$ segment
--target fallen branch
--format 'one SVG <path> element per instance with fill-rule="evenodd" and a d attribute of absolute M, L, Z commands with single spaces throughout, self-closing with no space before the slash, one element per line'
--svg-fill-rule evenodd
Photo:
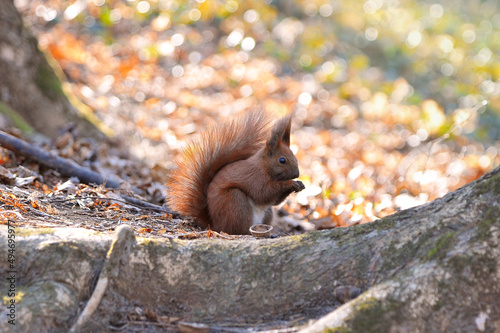
<path fill-rule="evenodd" d="M 102 175 L 87 168 L 81 166 L 72 161 L 53 154 L 35 146 L 29 144 L 22 140 L 8 134 L 0 130 L 0 146 L 10 150 L 17 154 L 21 155 L 48 167 L 54 169 L 67 176 L 76 176 L 82 183 L 89 184 L 103 184 L 107 187 L 112 188 L 118 188 L 120 182 L 108 179 L 107 179 Z"/>

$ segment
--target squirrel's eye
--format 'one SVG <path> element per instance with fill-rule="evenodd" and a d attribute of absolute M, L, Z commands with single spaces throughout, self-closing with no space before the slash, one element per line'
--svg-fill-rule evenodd
<path fill-rule="evenodd" d="M 280 157 L 282 158 L 279 158 L 279 163 L 281 164 L 285 164 L 286 163 L 286 159 L 284 157 Z"/>

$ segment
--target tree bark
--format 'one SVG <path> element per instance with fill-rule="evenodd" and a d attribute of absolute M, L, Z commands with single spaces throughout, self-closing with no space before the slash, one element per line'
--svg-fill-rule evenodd
<path fill-rule="evenodd" d="M 330 312 L 312 325 L 304 328 L 304 332 L 319 332 L 327 328 L 340 332 L 461 332 L 480 331 L 491 332 L 500 330 L 500 205 L 500 167 L 476 181 L 433 202 L 397 213 L 372 223 L 276 239 L 229 241 L 211 239 L 194 241 L 135 239 L 130 228 L 124 227 L 119 231 L 114 247 L 109 236 L 83 234 L 78 230 L 56 229 L 48 231 L 16 229 L 20 236 L 16 238 L 18 289 L 24 293 L 20 302 L 16 329 L 33 332 L 33 328 L 65 332 L 75 323 L 85 303 L 90 297 L 93 277 L 105 265 L 107 289 L 91 319 L 81 325 L 83 331 L 97 331 L 126 323 L 128 313 L 138 307 L 152 311 L 158 315 L 176 315 L 188 321 L 216 325 L 221 322 L 245 323 L 250 326 L 264 321 L 289 320 L 292 315 L 300 313 L 313 319 Z M 338 290 L 348 287 L 361 290 L 361 295 L 341 306 Z M 0 324 L 2 332 L 10 329 L 5 319 Z M 8 252 L 5 239 L 0 246 L 3 254 Z M 1 266 L 2 276 L 7 276 L 7 267 Z M 0 318 L 5 318 L 7 309 L 3 306 Z M 3 227 L 2 238 L 6 239 Z"/>
<path fill-rule="evenodd" d="M 15 7 L 12 0 L 0 0 L 0 104 L 4 103 L 16 112 L 37 131 L 53 138 L 58 135 L 58 131 L 70 123 L 77 123 L 82 136 L 104 138 L 103 133 L 94 126 L 99 123 L 93 114 L 83 115 L 68 99 L 59 78 L 47 61 L 43 53 L 39 51 L 37 41 L 23 24 L 22 17 Z"/>

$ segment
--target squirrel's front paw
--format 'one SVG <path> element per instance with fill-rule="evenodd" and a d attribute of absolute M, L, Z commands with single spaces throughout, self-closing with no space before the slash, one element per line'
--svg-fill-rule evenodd
<path fill-rule="evenodd" d="M 292 187 L 293 192 L 299 192 L 303 190 L 304 188 L 305 190 L 305 185 L 300 181 L 294 181 Z"/>

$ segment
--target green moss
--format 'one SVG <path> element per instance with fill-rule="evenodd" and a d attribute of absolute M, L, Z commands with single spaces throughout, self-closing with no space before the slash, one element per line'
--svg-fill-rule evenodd
<path fill-rule="evenodd" d="M 356 236 L 367 234 L 371 232 L 375 229 L 375 226 L 369 223 L 367 224 L 361 224 L 350 227 L 349 228 L 353 235 Z"/>
<path fill-rule="evenodd" d="M 15 111 L 8 105 L 0 101 L 0 113 L 4 115 L 9 118 L 13 125 L 18 128 L 24 133 L 29 135 L 33 133 L 34 133 L 34 129 Z"/>
<path fill-rule="evenodd" d="M 383 252 L 382 257 L 384 260 L 382 263 L 382 270 L 385 271 L 394 269 L 403 265 L 407 263 L 409 258 L 415 256 L 416 246 L 411 242 L 409 242 L 398 248 L 393 244 L 390 244 Z"/>
<path fill-rule="evenodd" d="M 148 247 L 155 246 L 159 245 L 161 243 L 157 240 L 152 238 L 138 238 L 138 243 L 140 244 Z"/>
<path fill-rule="evenodd" d="M 335 328 L 327 328 L 322 332 L 327 333 L 347 333 L 351 332 L 346 328 L 344 327 L 339 327 Z"/>
<path fill-rule="evenodd" d="M 486 180 L 478 179 L 475 188 L 475 192 L 479 195 L 488 193 L 492 193 L 496 195 L 500 195 L 500 173 L 496 173 L 488 179 Z"/>
<path fill-rule="evenodd" d="M 53 70 L 50 66 L 47 61 L 42 61 L 39 66 L 34 80 L 36 84 L 47 97 L 54 101 L 58 100 L 62 96 L 64 96 L 63 88 L 59 79 L 56 75 Z"/>
<path fill-rule="evenodd" d="M 383 260 L 381 264 L 381 270 L 386 271 L 396 269 L 404 266 L 414 259 L 423 258 L 423 260 L 443 259 L 447 253 L 447 252 L 453 245 L 456 239 L 455 232 L 451 232 L 440 236 L 436 241 L 436 235 L 438 232 L 437 228 L 431 228 L 418 236 L 414 242 L 408 241 L 400 245 L 399 241 L 394 241 L 391 243 L 382 251 L 381 256 Z"/>
<path fill-rule="evenodd" d="M 354 310 L 354 314 L 349 318 L 344 326 L 339 330 L 333 332 L 362 332 L 366 333 L 377 332 L 388 332 L 394 320 L 398 321 L 397 310 L 401 304 L 390 300 L 386 300 L 383 302 L 372 297 L 356 304 Z"/>
<path fill-rule="evenodd" d="M 3 298 L 3 304 L 6 305 L 10 304 L 10 301 L 13 299 L 17 305 L 18 304 L 21 303 L 25 294 L 23 291 L 18 291 L 15 293 L 15 297 L 11 297 L 5 296 Z"/>
<path fill-rule="evenodd" d="M 491 206 L 487 211 L 477 226 L 477 233 L 478 237 L 482 240 L 486 240 L 490 238 L 491 234 L 490 230 L 492 226 L 496 224 L 500 224 L 500 209 L 496 206 Z"/>
<path fill-rule="evenodd" d="M 385 271 L 395 269 L 403 266 L 418 256 L 419 249 L 426 248 L 425 244 L 430 242 L 435 232 L 435 228 L 432 228 L 419 236 L 416 240 L 416 242 L 408 241 L 402 245 L 397 247 L 398 241 L 392 242 L 382 253 L 383 262 L 382 263 L 382 270 Z"/>
<path fill-rule="evenodd" d="M 451 248 L 455 241 L 456 237 L 455 232 L 451 232 L 449 233 L 441 236 L 436 243 L 436 244 L 427 254 L 425 258 L 427 260 L 443 259 L 445 256 L 448 250 Z"/>
<path fill-rule="evenodd" d="M 397 225 L 398 219 L 392 215 L 373 222 L 377 230 L 387 230 L 395 228 Z"/>
<path fill-rule="evenodd" d="M 29 236 L 36 235 L 51 234 L 55 232 L 55 230 L 51 228 L 36 228 L 38 229 L 30 228 L 17 228 L 16 231 L 16 236 L 24 237 Z"/>

